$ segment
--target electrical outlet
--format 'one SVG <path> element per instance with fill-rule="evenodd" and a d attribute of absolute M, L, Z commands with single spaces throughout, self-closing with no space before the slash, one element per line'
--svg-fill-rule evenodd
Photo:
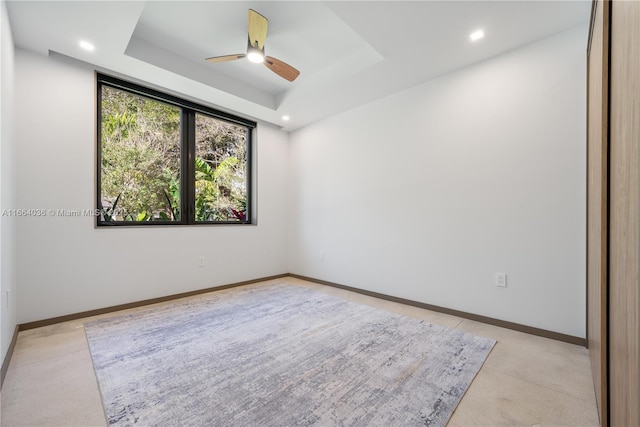
<path fill-rule="evenodd" d="M 198 263 L 199 267 L 203 267 L 207 264 L 205 262 L 205 258 L 204 256 L 200 256 L 198 259 Z"/>
<path fill-rule="evenodd" d="M 496 286 L 501 287 L 507 287 L 507 277 L 506 273 L 496 273 Z"/>
<path fill-rule="evenodd" d="M 322 251 L 320 253 L 320 261 L 324 262 L 326 260 L 325 253 L 326 252 Z"/>

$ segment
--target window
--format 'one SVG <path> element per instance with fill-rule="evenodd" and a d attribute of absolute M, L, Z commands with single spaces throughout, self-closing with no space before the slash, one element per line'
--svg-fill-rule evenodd
<path fill-rule="evenodd" d="M 254 122 L 108 76 L 97 74 L 98 125 L 97 198 L 97 225 L 242 224 L 251 223 L 251 145 Z"/>

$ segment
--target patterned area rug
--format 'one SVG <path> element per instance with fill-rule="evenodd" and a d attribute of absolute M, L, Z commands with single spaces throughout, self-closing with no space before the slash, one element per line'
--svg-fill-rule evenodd
<path fill-rule="evenodd" d="M 86 332 L 109 426 L 390 426 L 444 426 L 495 343 L 491 340 L 348 301 L 305 288 L 284 284 L 274 284 L 210 294 L 201 298 L 178 302 L 145 311 L 98 320 L 85 324 Z"/>

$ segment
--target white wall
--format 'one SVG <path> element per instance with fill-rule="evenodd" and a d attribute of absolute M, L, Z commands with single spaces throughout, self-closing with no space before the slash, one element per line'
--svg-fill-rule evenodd
<path fill-rule="evenodd" d="M 103 307 L 279 274 L 287 273 L 286 228 L 287 182 L 286 178 L 287 134 L 265 124 L 259 124 L 257 132 L 257 192 L 258 226 L 232 226 L 96 228 L 92 217 L 35 217 L 17 218 L 17 273 L 20 286 L 18 319 L 21 323 Z M 95 79 L 93 69 L 76 61 L 60 56 L 45 57 L 17 48 L 16 53 L 16 94 L 15 129 L 17 140 L 17 162 L 16 203 L 18 208 L 53 209 L 81 209 L 95 207 Z M 198 258 L 205 255 L 206 267 L 198 267 Z"/>
<path fill-rule="evenodd" d="M 4 290 L 6 266 L 15 263 L 19 323 L 287 272 L 299 274 L 554 331 L 584 337 L 585 301 L 584 277 L 585 229 L 585 29 L 580 27 L 304 128 L 289 136 L 266 124 L 258 125 L 258 226 L 247 226 L 94 229 L 92 217 L 15 218 L 16 253 L 5 251 L 5 217 L 3 221 L 2 272 Z M 45 57 L 17 49 L 15 59 L 15 110 L 11 113 L 15 138 L 15 180 L 5 184 L 5 113 L 3 108 L 2 199 L 7 185 L 17 208 L 74 209 L 93 208 L 95 195 L 94 74 L 90 67 L 60 56 Z M 507 272 L 510 285 L 505 289 L 495 287 L 494 272 Z M 3 17 L 3 107 L 5 100 L 5 22 Z M 208 266 L 199 269 L 196 258 L 204 254 Z M 7 314 L 3 307 L 3 352 L 5 336 Z"/>
<path fill-rule="evenodd" d="M 585 337 L 585 75 L 586 28 L 578 28 L 524 47 L 299 130 L 290 135 L 289 272 L 580 337 Z M 494 273 L 508 273 L 508 288 L 496 288 Z"/>
<path fill-rule="evenodd" d="M 13 132 L 14 66 L 14 51 L 12 35 L 5 2 L 0 1 L 0 92 L 1 96 L 0 107 L 0 211 L 14 207 L 14 150 L 15 144 Z M 17 321 L 16 307 L 15 258 L 15 225 L 13 218 L 0 216 L 0 336 L 1 346 L 0 360 L 4 361 Z"/>

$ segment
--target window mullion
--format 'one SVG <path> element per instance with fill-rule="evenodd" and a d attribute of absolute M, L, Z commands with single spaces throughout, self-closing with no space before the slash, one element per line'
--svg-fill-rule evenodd
<path fill-rule="evenodd" d="M 246 155 L 246 187 L 247 191 L 246 196 L 247 203 L 246 218 L 246 223 L 251 223 L 253 218 L 253 193 L 252 195 L 253 187 L 253 178 L 252 174 L 253 168 L 253 128 L 247 128 L 246 139 L 247 154 Z"/>
<path fill-rule="evenodd" d="M 182 198 L 182 207 L 184 214 L 184 218 L 183 222 L 186 224 L 191 224 L 195 223 L 195 163 L 194 159 L 195 147 L 195 111 L 184 108 L 182 110 L 182 162 L 181 166 Z"/>

